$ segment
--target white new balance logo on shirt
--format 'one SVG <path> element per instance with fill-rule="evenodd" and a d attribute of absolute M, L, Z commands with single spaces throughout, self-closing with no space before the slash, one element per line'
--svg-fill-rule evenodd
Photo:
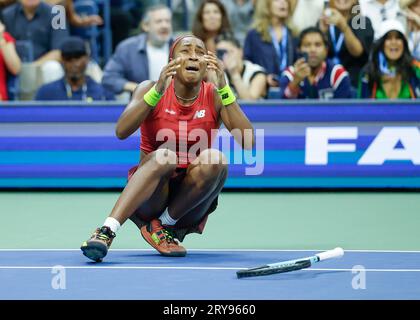
<path fill-rule="evenodd" d="M 193 119 L 200 118 L 206 117 L 205 116 L 205 111 L 207 110 L 203 109 L 205 110 L 200 110 L 196 111 L 195 115 L 194 115 Z"/>

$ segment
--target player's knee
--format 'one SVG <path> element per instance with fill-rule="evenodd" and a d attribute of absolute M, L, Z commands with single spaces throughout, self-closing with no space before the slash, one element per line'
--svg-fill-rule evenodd
<path fill-rule="evenodd" d="M 154 171 L 155 170 L 163 174 L 172 172 L 176 169 L 177 165 L 177 156 L 175 152 L 168 149 L 159 149 L 155 151 L 154 150 L 151 160 Z"/>
<path fill-rule="evenodd" d="M 204 184 L 217 180 L 227 175 L 227 160 L 223 153 L 218 150 L 214 149 L 207 149 L 200 154 L 200 160 L 198 168 L 200 179 Z"/>
<path fill-rule="evenodd" d="M 227 160 L 224 154 L 220 151 L 216 149 L 206 149 L 201 152 L 199 156 L 199 162 L 200 164 L 204 164 L 217 165 L 214 167 L 217 167 L 222 168 L 227 167 Z"/>

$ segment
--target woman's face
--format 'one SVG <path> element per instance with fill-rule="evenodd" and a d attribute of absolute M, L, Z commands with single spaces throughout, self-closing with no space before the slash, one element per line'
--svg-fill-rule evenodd
<path fill-rule="evenodd" d="M 404 50 L 404 42 L 401 38 L 400 34 L 396 31 L 392 31 L 387 34 L 386 39 L 384 43 L 384 53 L 387 59 L 392 61 L 396 61 L 402 57 Z"/>
<path fill-rule="evenodd" d="M 174 51 L 174 59 L 180 58 L 180 67 L 177 71 L 176 77 L 184 83 L 197 83 L 201 81 L 206 73 L 207 63 L 204 58 L 207 53 L 206 48 L 202 40 L 195 37 L 187 37 L 182 39 Z"/>
<path fill-rule="evenodd" d="M 340 11 L 348 11 L 356 4 L 356 0 L 332 0 L 332 1 L 331 5 L 335 8 Z"/>
<path fill-rule="evenodd" d="M 277 18 L 284 19 L 288 18 L 289 14 L 289 4 L 287 0 L 272 0 L 271 3 L 271 10 L 272 16 Z"/>
<path fill-rule="evenodd" d="M 221 29 L 222 23 L 222 14 L 220 10 L 216 4 L 212 3 L 208 3 L 204 6 L 203 10 L 202 17 L 204 29 L 207 31 L 213 32 L 217 32 Z"/>

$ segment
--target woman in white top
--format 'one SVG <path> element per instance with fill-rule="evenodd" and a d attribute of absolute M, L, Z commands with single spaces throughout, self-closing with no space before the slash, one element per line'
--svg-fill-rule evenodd
<path fill-rule="evenodd" d="M 216 46 L 217 50 L 218 58 L 222 60 L 228 82 L 230 83 L 232 89 L 237 97 L 244 100 L 255 100 L 264 98 L 267 93 L 267 75 L 263 67 L 246 60 L 243 60 L 243 53 L 239 41 L 232 37 L 224 37 L 222 36 L 217 38 Z"/>

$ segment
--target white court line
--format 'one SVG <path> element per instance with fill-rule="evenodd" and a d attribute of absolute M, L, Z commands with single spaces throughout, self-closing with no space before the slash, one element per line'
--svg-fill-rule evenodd
<path fill-rule="evenodd" d="M 141 270 L 159 270 L 163 269 L 178 270 L 242 270 L 248 268 L 240 267 L 196 267 L 192 266 L 190 267 L 160 266 L 105 266 L 101 267 L 93 266 L 60 266 L 66 269 L 108 269 Z M 368 272 L 420 272 L 420 269 L 363 269 L 333 268 L 309 268 L 305 269 L 302 269 L 302 271 L 343 271 L 347 272 L 358 271 L 362 270 Z M 0 269 L 52 269 L 58 266 L 0 266 Z"/>
<path fill-rule="evenodd" d="M 186 251 L 206 251 L 213 252 L 211 251 L 220 252 L 308 252 L 317 251 L 321 252 L 333 249 L 331 248 L 328 249 L 189 249 Z M 371 250 L 367 249 L 363 250 L 353 249 L 344 249 L 345 252 L 380 253 L 420 253 L 420 250 Z M 80 251 L 80 249 L 24 249 L 21 248 L 17 249 L 0 249 L 0 252 L 15 252 L 31 251 L 37 252 L 47 251 L 45 252 L 52 251 L 50 252 L 59 251 Z M 155 249 L 110 249 L 109 252 L 122 252 L 126 251 L 131 252 L 155 252 Z"/>

